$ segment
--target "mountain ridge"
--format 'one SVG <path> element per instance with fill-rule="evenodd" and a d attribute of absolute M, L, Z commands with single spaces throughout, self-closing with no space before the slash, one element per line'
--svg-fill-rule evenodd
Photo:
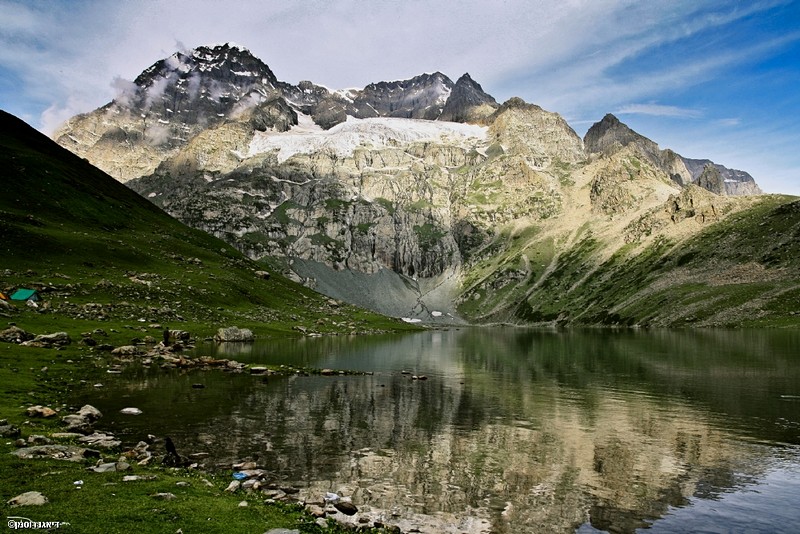
<path fill-rule="evenodd" d="M 205 124 L 184 125 L 198 132 L 172 147 L 157 148 L 142 134 L 129 144 L 109 139 L 99 129 L 89 133 L 101 120 L 118 129 L 141 127 L 125 121 L 137 113 L 110 105 L 71 124 L 57 139 L 74 150 L 78 139 L 93 139 L 76 150 L 102 166 L 149 151 L 149 169 L 127 168 L 117 178 L 182 221 L 227 241 L 249 256 L 327 294 L 356 301 L 364 287 L 394 287 L 392 299 L 406 304 L 391 307 L 391 313 L 431 321 L 466 318 L 470 320 L 512 322 L 583 320 L 573 316 L 541 311 L 558 306 L 542 296 L 561 276 L 565 259 L 580 257 L 585 275 L 573 281 L 570 291 L 588 291 L 593 285 L 590 275 L 623 251 L 633 255 L 665 239 L 678 246 L 700 232 L 758 204 L 758 197 L 738 194 L 759 191 L 749 175 L 725 175 L 722 167 L 707 162 L 697 175 L 695 163 L 637 133 L 609 114 L 580 138 L 561 116 L 515 97 L 499 105 L 466 73 L 456 82 L 436 71 L 406 80 L 369 84 L 369 90 L 332 91 L 309 82 L 281 85 L 264 95 L 252 86 L 232 88 L 229 100 L 212 99 L 213 106 L 228 106 Z M 733 192 L 726 188 L 739 177 L 741 186 Z M 602 313 L 586 315 L 602 322 Z"/>

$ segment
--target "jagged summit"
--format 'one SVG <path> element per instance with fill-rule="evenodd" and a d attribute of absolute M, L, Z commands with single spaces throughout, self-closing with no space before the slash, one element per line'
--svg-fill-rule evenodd
<path fill-rule="evenodd" d="M 629 147 L 656 167 L 664 171 L 679 185 L 684 186 L 694 184 L 719 195 L 748 195 L 762 193 L 753 178 L 746 172 L 729 169 L 721 165 L 716 164 L 709 160 L 696 160 L 684 157 L 668 149 L 661 150 L 657 144 L 648 138 L 636 132 L 610 113 L 604 116 L 602 120 L 592 125 L 584 137 L 584 146 L 587 154 L 603 154 L 609 156 L 618 152 L 624 148 Z"/>
<path fill-rule="evenodd" d="M 469 74 L 465 72 L 456 82 L 445 105 L 442 109 L 438 120 L 444 120 L 458 122 L 466 122 L 477 121 L 491 113 L 497 106 L 495 99 L 490 95 L 484 92 L 480 84 L 474 81 Z"/>

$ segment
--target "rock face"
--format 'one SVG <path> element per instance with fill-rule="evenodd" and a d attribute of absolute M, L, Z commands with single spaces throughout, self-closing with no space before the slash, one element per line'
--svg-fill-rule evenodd
<path fill-rule="evenodd" d="M 599 122 L 594 124 L 587 132 L 584 138 L 584 144 L 588 154 L 612 155 L 627 147 L 633 147 L 639 155 L 670 176 L 678 185 L 685 186 L 693 183 L 716 194 L 727 195 L 750 195 L 763 193 L 752 178 L 747 172 L 727 168 L 707 160 L 685 158 L 668 149 L 662 151 L 656 143 L 632 130 L 613 115 L 608 114 Z"/>
<path fill-rule="evenodd" d="M 685 208 L 669 213 L 670 201 L 692 186 L 720 196 L 759 192 L 751 176 L 702 160 L 690 160 L 659 146 L 608 114 L 581 139 L 562 117 L 515 97 L 500 105 L 466 73 L 455 82 L 439 71 L 400 81 L 372 83 L 362 89 L 332 91 L 306 80 L 295 85 L 279 81 L 267 65 L 242 48 L 225 45 L 178 53 L 154 64 L 133 82 L 121 83 L 118 98 L 94 112 L 73 118 L 56 133 L 57 141 L 106 171 L 183 222 L 225 240 L 253 259 L 271 258 L 270 268 L 338 299 L 353 302 L 393 316 L 435 321 L 457 321 L 459 308 L 472 314 L 496 316 L 525 296 L 525 284 L 542 285 L 538 277 L 557 271 L 547 265 L 586 228 L 607 232 L 604 239 L 637 242 L 684 220 L 718 220 L 710 204 L 687 219 Z M 536 251 L 523 253 L 520 244 L 539 238 Z M 489 303 L 493 294 L 505 295 L 509 302 Z M 517 309 L 516 316 L 539 318 Z"/>

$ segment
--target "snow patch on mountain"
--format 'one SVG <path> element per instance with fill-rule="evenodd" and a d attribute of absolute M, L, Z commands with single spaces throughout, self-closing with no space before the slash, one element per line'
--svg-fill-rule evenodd
<path fill-rule="evenodd" d="M 349 116 L 345 122 L 337 125 L 329 130 L 324 130 L 315 124 L 308 115 L 298 114 L 298 124 L 289 131 L 280 133 L 275 131 L 257 132 L 249 145 L 249 156 L 277 150 L 278 161 L 282 163 L 296 154 L 310 154 L 326 150 L 331 151 L 339 157 L 350 157 L 357 147 L 383 148 L 390 146 L 401 146 L 419 142 L 434 142 L 472 148 L 485 144 L 488 127 L 452 122 L 397 118 L 375 118 L 359 119 Z"/>

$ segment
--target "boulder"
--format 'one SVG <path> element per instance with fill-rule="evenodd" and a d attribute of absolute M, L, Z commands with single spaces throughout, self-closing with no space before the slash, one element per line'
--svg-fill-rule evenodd
<path fill-rule="evenodd" d="M 14 343 L 19 344 L 26 341 L 32 340 L 34 337 L 33 335 L 16 326 L 12 326 L 4 330 L 0 331 L 0 341 L 10 343 Z"/>
<path fill-rule="evenodd" d="M 26 413 L 27 417 L 37 417 L 48 418 L 53 417 L 58 414 L 56 411 L 48 407 L 44 407 L 40 405 L 35 405 L 37 406 L 32 406 L 26 409 Z"/>
<path fill-rule="evenodd" d="M 6 425 L 0 425 L 0 437 L 7 438 L 16 438 L 20 436 L 21 432 L 20 428 L 14 425 L 4 424 Z"/>
<path fill-rule="evenodd" d="M 112 355 L 123 356 L 133 356 L 139 354 L 143 352 L 140 348 L 134 345 L 124 345 L 126 346 L 121 346 L 114 349 L 111 352 Z"/>
<path fill-rule="evenodd" d="M 81 407 L 81 408 L 77 413 L 77 415 L 82 416 L 90 422 L 98 421 L 102 417 L 102 413 L 96 408 L 88 404 Z"/>
<path fill-rule="evenodd" d="M 49 502 L 47 498 L 39 492 L 35 491 L 29 491 L 12 498 L 7 502 L 11 507 L 26 506 L 38 506 L 43 505 Z"/>
<path fill-rule="evenodd" d="M 215 341 L 220 342 L 252 342 L 255 338 L 253 332 L 250 330 L 245 328 L 243 329 L 233 326 L 234 327 L 220 328 L 214 337 Z"/>
<path fill-rule="evenodd" d="M 57 332 L 52 334 L 48 334 L 38 335 L 33 339 L 31 343 L 36 344 L 40 344 L 45 347 L 58 347 L 68 345 L 71 343 L 71 339 L 66 332 Z"/>
<path fill-rule="evenodd" d="M 29 459 L 48 458 L 72 461 L 82 461 L 87 458 L 92 457 L 97 457 L 100 455 L 99 451 L 76 446 L 54 445 L 39 445 L 41 446 L 26 447 L 15 450 L 11 454 L 23 459 Z"/>

